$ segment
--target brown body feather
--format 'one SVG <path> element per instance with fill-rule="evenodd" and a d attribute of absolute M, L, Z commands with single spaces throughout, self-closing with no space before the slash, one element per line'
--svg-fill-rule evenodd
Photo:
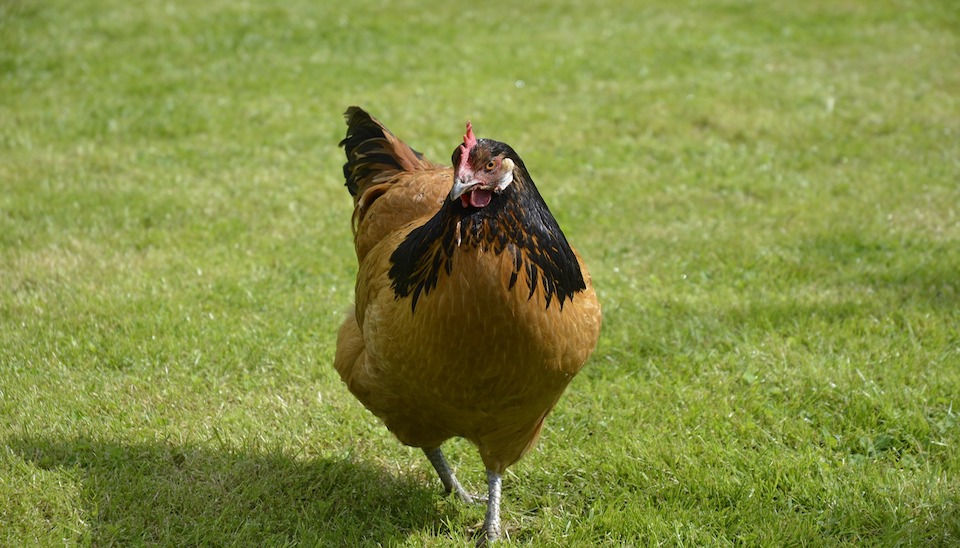
<path fill-rule="evenodd" d="M 509 210 L 483 221 L 465 217 L 440 219 L 453 181 L 453 170 L 431 163 L 397 139 L 366 112 L 354 107 L 347 111 L 348 133 L 343 143 L 349 160 L 344 169 L 348 187 L 355 196 L 354 229 L 359 266 L 356 287 L 356 305 L 339 330 L 335 367 L 353 394 L 405 444 L 429 449 L 456 435 L 476 443 L 487 469 L 499 473 L 519 459 L 535 444 L 545 418 L 592 351 L 599 335 L 601 310 L 584 263 L 572 249 L 565 269 L 578 275 L 576 288 L 561 295 L 546 277 L 554 265 L 542 256 L 537 236 L 505 234 Z M 409 258 L 412 265 L 409 275 L 419 280 L 432 272 L 432 283 L 418 286 L 417 293 L 404 295 L 395 270 Z M 442 237 L 426 238 L 427 223 L 435 224 Z M 543 234 L 566 241 L 552 223 Z M 417 235 L 424 242 L 405 255 Z M 548 244 L 545 253 L 553 253 L 560 244 Z M 521 190 L 527 183 L 521 179 L 514 184 Z"/>

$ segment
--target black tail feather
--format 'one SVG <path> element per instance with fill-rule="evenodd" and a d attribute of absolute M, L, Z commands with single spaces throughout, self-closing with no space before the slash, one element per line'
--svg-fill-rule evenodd
<path fill-rule="evenodd" d="M 365 185 L 371 184 L 377 175 L 387 172 L 411 171 L 423 168 L 426 161 L 421 153 L 414 150 L 394 136 L 387 128 L 360 107 L 352 106 L 344 113 L 348 128 L 346 136 L 339 144 L 345 151 L 347 160 L 343 167 L 345 185 L 352 196 L 356 197 Z"/>

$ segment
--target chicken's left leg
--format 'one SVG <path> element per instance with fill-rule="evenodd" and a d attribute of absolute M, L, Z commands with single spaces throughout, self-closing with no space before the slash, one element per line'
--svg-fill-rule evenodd
<path fill-rule="evenodd" d="M 488 482 L 488 496 L 486 513 L 482 531 L 484 535 L 477 543 L 478 546 L 484 546 L 495 542 L 499 537 L 501 532 L 500 515 L 500 509 L 501 489 L 502 479 L 500 474 L 491 470 L 487 470 Z"/>
<path fill-rule="evenodd" d="M 474 499 L 462 486 L 456 478 L 446 461 L 439 447 L 431 450 L 423 449 L 425 454 L 435 469 L 444 487 L 447 494 L 455 492 L 458 498 L 464 502 L 469 503 L 473 503 Z"/>

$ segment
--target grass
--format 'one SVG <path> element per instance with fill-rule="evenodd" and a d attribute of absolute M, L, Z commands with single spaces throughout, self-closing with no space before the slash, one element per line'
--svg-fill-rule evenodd
<path fill-rule="evenodd" d="M 960 539 L 960 185 L 960 8 L 949 0 L 642 2 L 433 3 L 158 2 L 0 0 L 0 545 L 464 545 L 482 519 L 482 510 L 444 498 L 428 464 L 417 451 L 401 446 L 347 393 L 332 368 L 336 328 L 352 297 L 355 264 L 349 231 L 350 203 L 340 175 L 343 109 L 361 103 L 428 156 L 445 161 L 470 118 L 480 134 L 509 142 L 520 152 L 568 236 L 586 258 L 605 308 L 604 332 L 595 354 L 548 422 L 541 444 L 505 478 L 504 513 L 511 545 L 955 545 Z M 468 444 L 453 441 L 447 452 L 470 488 L 483 489 L 482 465 Z"/>

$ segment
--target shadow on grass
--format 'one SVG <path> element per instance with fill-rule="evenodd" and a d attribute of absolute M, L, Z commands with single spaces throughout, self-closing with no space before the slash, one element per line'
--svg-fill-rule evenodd
<path fill-rule="evenodd" d="M 299 458 L 280 452 L 230 450 L 218 451 L 203 447 L 159 443 L 128 445 L 93 439 L 18 438 L 7 440 L 6 446 L 22 459 L 41 469 L 64 471 L 82 484 L 85 521 L 90 525 L 86 533 L 93 545 L 157 543 L 167 545 L 266 545 L 295 544 L 337 546 L 396 544 L 415 531 L 430 530 L 444 534 L 443 513 L 437 508 L 440 491 L 410 479 L 396 478 L 372 466 L 341 459 Z"/>
<path fill-rule="evenodd" d="M 797 270 L 808 278 L 836 284 L 852 283 L 859 287 L 868 288 L 877 293 L 878 297 L 898 306 L 924 307 L 936 310 L 945 308 L 954 309 L 960 301 L 960 276 L 960 254 L 955 244 L 919 239 L 884 239 L 854 232 L 841 232 L 817 235 L 802 245 L 799 250 L 806 259 Z"/>

